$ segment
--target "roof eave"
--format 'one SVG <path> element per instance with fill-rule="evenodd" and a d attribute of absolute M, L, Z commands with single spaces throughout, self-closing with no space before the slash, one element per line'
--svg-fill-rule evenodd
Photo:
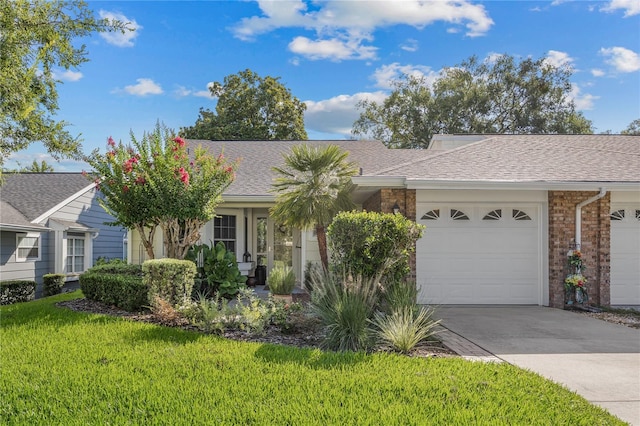
<path fill-rule="evenodd" d="M 25 232 L 46 232 L 52 229 L 42 226 L 36 225 L 32 226 L 26 225 L 20 225 L 12 224 L 0 223 L 0 230 L 4 231 Z"/>
<path fill-rule="evenodd" d="M 615 182 L 599 181 L 587 182 L 583 181 L 577 182 L 555 181 L 478 181 L 438 180 L 407 179 L 407 189 L 459 189 L 490 190 L 503 189 L 507 190 L 511 189 L 516 190 L 556 190 L 579 191 L 592 191 L 601 188 L 618 191 L 640 191 L 640 182 Z"/>

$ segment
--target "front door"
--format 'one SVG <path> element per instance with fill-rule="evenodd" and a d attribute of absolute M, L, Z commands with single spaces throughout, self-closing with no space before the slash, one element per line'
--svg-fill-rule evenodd
<path fill-rule="evenodd" d="M 259 214 L 255 216 L 256 245 L 256 257 L 257 265 L 265 265 L 267 275 L 273 267 L 280 264 L 286 266 L 292 267 L 298 276 L 296 254 L 294 238 L 300 234 L 292 228 L 276 222 L 271 218 L 266 214 Z"/>

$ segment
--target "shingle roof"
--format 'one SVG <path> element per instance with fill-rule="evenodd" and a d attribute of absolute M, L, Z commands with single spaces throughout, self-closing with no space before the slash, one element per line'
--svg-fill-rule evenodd
<path fill-rule="evenodd" d="M 640 136 L 608 135 L 488 135 L 483 140 L 427 157 L 422 157 L 378 171 L 377 176 L 404 175 L 407 179 L 441 181 L 527 182 L 607 182 L 640 183 Z"/>
<path fill-rule="evenodd" d="M 22 214 L 10 204 L 0 199 L 0 228 L 3 225 L 10 225 L 21 227 L 33 227 L 34 225 L 29 222 L 26 217 Z"/>
<path fill-rule="evenodd" d="M 0 199 L 4 203 L 8 203 L 27 219 L 31 221 L 71 196 L 88 187 L 92 183 L 80 173 L 7 173 L 3 175 L 4 181 L 0 187 Z"/>
<path fill-rule="evenodd" d="M 374 175 L 380 170 L 401 162 L 407 161 L 415 155 L 407 150 L 389 150 L 380 141 L 360 141 L 350 140 L 328 141 L 222 141 L 188 140 L 187 144 L 191 149 L 200 145 L 214 155 L 224 152 L 225 157 L 231 160 L 240 159 L 240 164 L 236 174 L 236 179 L 226 191 L 224 195 L 261 196 L 270 194 L 271 185 L 277 174 L 272 171 L 272 167 L 284 165 L 283 154 L 289 153 L 292 146 L 304 144 L 311 146 L 321 146 L 336 145 L 349 153 L 347 160 L 354 162 L 361 168 L 363 175 Z"/>

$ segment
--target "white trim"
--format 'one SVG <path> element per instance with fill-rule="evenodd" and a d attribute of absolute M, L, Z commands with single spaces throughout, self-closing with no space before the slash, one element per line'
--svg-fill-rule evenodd
<path fill-rule="evenodd" d="M 38 233 L 50 231 L 52 229 L 45 227 L 36 225 L 32 226 L 24 225 L 20 225 L 4 224 L 0 223 L 0 231 L 23 232 L 40 232 Z"/>
<path fill-rule="evenodd" d="M 406 187 L 407 179 L 403 176 L 352 176 L 352 182 L 356 185 L 360 187 L 385 187 L 402 188 Z"/>
<path fill-rule="evenodd" d="M 40 232 L 29 232 L 27 233 L 16 233 L 16 242 L 15 261 L 20 263 L 25 262 L 34 262 L 42 260 L 42 238 Z M 38 253 L 37 257 L 19 257 L 20 249 L 20 238 L 37 238 L 37 247 Z"/>
<path fill-rule="evenodd" d="M 417 180 L 407 179 L 407 189 L 465 189 L 482 190 L 501 189 L 524 190 L 557 190 L 580 191 L 593 191 L 595 187 L 599 187 L 606 186 L 608 190 L 625 191 L 640 191 L 640 183 L 632 182 L 605 183 L 593 182 L 594 183 L 582 182 L 571 183 L 565 182 L 533 182 L 495 181 L 478 181 L 422 180 Z"/>
<path fill-rule="evenodd" d="M 47 218 L 58 210 L 63 207 L 70 202 L 92 189 L 95 189 L 95 183 L 91 183 L 86 187 L 67 198 L 36 218 L 31 221 L 33 223 L 38 223 L 45 220 Z"/>

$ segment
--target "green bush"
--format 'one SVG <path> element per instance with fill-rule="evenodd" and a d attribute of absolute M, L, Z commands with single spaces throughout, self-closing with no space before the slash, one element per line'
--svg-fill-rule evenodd
<path fill-rule="evenodd" d="M 128 311 L 139 311 L 144 307 L 149 305 L 148 290 L 140 274 L 129 274 L 107 273 L 100 271 L 98 267 L 94 267 L 79 276 L 80 286 L 83 293 L 87 299 L 94 300 L 109 305 L 113 305 Z"/>
<path fill-rule="evenodd" d="M 156 296 L 168 302 L 175 307 L 190 301 L 194 284 L 194 278 L 196 274 L 196 265 L 191 260 L 167 259 L 152 259 L 144 262 L 142 266 L 143 274 L 143 281 L 149 290 L 149 300 L 154 300 Z"/>
<path fill-rule="evenodd" d="M 37 284 L 35 281 L 27 280 L 8 280 L 6 281 L 0 281 L 0 305 L 7 305 L 20 302 L 26 302 L 35 298 L 35 291 Z"/>
<path fill-rule="evenodd" d="M 45 297 L 61 293 L 63 287 L 65 282 L 66 274 L 44 274 L 43 277 L 43 293 Z"/>
<path fill-rule="evenodd" d="M 311 296 L 311 306 L 313 310 L 320 318 L 326 330 L 326 334 L 323 346 L 329 349 L 343 351 L 355 351 L 368 350 L 373 344 L 373 335 L 370 322 L 379 299 L 378 282 L 377 277 L 373 278 L 358 276 L 354 279 L 341 277 L 334 273 L 326 273 L 314 280 L 313 285 L 314 290 Z"/>
<path fill-rule="evenodd" d="M 314 289 L 312 284 L 315 277 L 322 272 L 321 266 L 317 263 L 311 261 L 307 261 L 305 266 L 304 275 L 304 289 L 310 292 Z"/>
<path fill-rule="evenodd" d="M 199 290 L 210 295 L 217 292 L 222 296 L 228 298 L 232 298 L 236 296 L 241 288 L 246 284 L 247 276 L 242 276 L 238 267 L 236 258 L 234 253 L 226 250 L 226 248 L 222 242 L 218 242 L 215 246 L 212 247 L 206 244 L 200 244 L 192 246 L 187 254 L 186 259 L 195 263 L 197 267 L 197 278 L 206 280 L 207 285 Z"/>
<path fill-rule="evenodd" d="M 269 287 L 269 291 L 273 294 L 280 295 L 287 295 L 291 294 L 295 286 L 296 278 L 293 269 L 283 264 L 278 264 L 272 268 L 266 281 Z"/>
<path fill-rule="evenodd" d="M 115 263 L 106 263 L 94 266 L 86 272 L 92 272 L 108 274 L 118 274 L 123 275 L 142 276 L 142 266 L 137 264 Z"/>
<path fill-rule="evenodd" d="M 379 339 L 389 344 L 396 350 L 403 353 L 407 353 L 419 343 L 436 333 L 435 328 L 440 322 L 440 320 L 435 321 L 431 319 L 434 311 L 430 308 L 420 308 L 416 315 L 413 306 L 404 306 L 388 314 L 377 312 L 371 322 L 376 326 Z"/>
<path fill-rule="evenodd" d="M 400 281 L 386 283 L 383 299 L 385 303 L 385 311 L 389 313 L 409 307 L 416 311 L 417 311 L 417 296 L 418 290 L 415 282 L 413 281 L 402 280 Z"/>
<path fill-rule="evenodd" d="M 332 262 L 338 274 L 345 274 L 349 271 L 356 271 L 366 277 L 374 277 L 382 271 L 385 281 L 402 281 L 410 271 L 409 262 L 410 253 L 415 252 L 415 243 L 422 235 L 424 227 L 410 220 L 399 214 L 387 214 L 372 212 L 343 212 L 338 214 L 328 228 L 328 240 L 330 245 Z"/>

